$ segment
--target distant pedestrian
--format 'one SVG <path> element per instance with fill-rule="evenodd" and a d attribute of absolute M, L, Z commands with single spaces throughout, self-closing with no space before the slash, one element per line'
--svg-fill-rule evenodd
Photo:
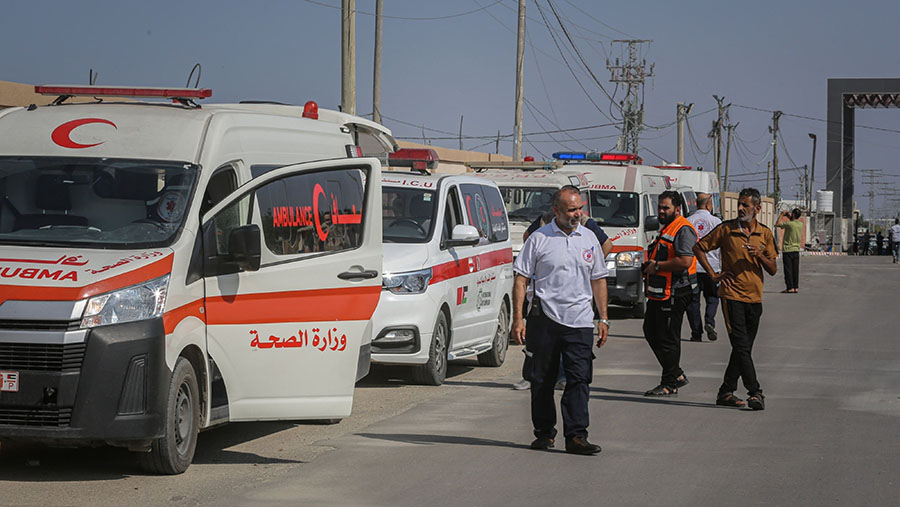
<path fill-rule="evenodd" d="M 803 224 L 799 219 L 801 215 L 801 211 L 795 207 L 793 210 L 783 212 L 776 226 L 783 230 L 782 256 L 785 282 L 786 287 L 783 293 L 797 293 L 799 288 L 799 274 L 800 250 L 802 242 Z"/>
<path fill-rule="evenodd" d="M 892 251 L 893 263 L 900 263 L 900 219 L 895 219 L 895 224 L 890 228 L 892 240 Z"/>
<path fill-rule="evenodd" d="M 759 191 L 753 188 L 745 188 L 739 193 L 738 218 L 724 222 L 712 232 L 700 240 L 693 249 L 698 261 L 709 273 L 714 273 L 705 253 L 720 248 L 721 270 L 713 275 L 713 279 L 722 283 L 720 294 L 723 300 L 723 309 L 732 349 L 728 365 L 716 399 L 716 405 L 739 407 L 747 405 L 754 410 L 763 410 L 765 406 L 763 392 L 757 377 L 751 353 L 757 333 L 762 312 L 763 270 L 773 276 L 777 272 L 776 253 L 773 234 L 766 226 L 755 219 L 761 208 Z M 734 395 L 740 377 L 749 395 L 746 403 Z"/>
<path fill-rule="evenodd" d="M 658 218 L 662 229 L 648 249 L 648 259 L 643 268 L 646 284 L 647 304 L 643 327 L 644 336 L 662 368 L 661 380 L 658 386 L 645 392 L 644 396 L 676 396 L 678 389 L 690 383 L 680 366 L 681 344 L 680 336 L 684 313 L 692 299 L 697 283 L 697 272 L 693 249 L 697 241 L 697 232 L 688 220 L 681 216 L 682 198 L 677 191 L 665 191 L 658 197 Z"/>
<path fill-rule="evenodd" d="M 881 231 L 876 232 L 876 253 L 875 255 L 881 256 L 883 252 L 883 241 L 884 237 Z"/>
<path fill-rule="evenodd" d="M 583 202 L 578 187 L 564 186 L 554 194 L 555 219 L 529 236 L 514 264 L 513 314 L 512 337 L 532 354 L 531 387 L 531 412 L 535 438 L 530 448 L 540 450 L 552 447 L 557 433 L 554 391 L 561 355 L 567 381 L 561 402 L 567 453 L 590 455 L 600 452 L 600 447 L 587 441 L 589 388 L 593 373 L 592 354 L 594 318 L 591 301 L 595 302 L 600 315 L 597 346 L 603 346 L 608 335 L 606 269 L 599 242 L 593 233 L 580 224 Z M 523 313 L 526 285 L 530 280 L 534 285 L 534 293 L 526 330 Z"/>
<path fill-rule="evenodd" d="M 866 256 L 869 255 L 870 243 L 870 239 L 871 237 L 868 230 L 863 234 L 862 241 L 862 255 Z"/>
<path fill-rule="evenodd" d="M 710 342 L 718 339 L 715 327 L 715 318 L 719 303 L 718 292 L 718 285 L 702 267 L 698 265 L 697 270 L 698 287 L 693 293 L 692 299 L 687 308 L 687 315 L 691 331 L 691 341 L 702 341 L 702 336 L 704 329 Z M 714 229 L 721 223 L 721 219 L 711 214 L 713 203 L 711 194 L 701 193 L 697 195 L 697 210 L 686 219 L 694 226 L 699 239 L 703 237 Z M 715 271 L 719 271 L 719 250 L 708 252 L 707 257 L 711 266 Z M 701 296 L 705 301 L 705 327 L 704 321 L 701 317 Z"/>

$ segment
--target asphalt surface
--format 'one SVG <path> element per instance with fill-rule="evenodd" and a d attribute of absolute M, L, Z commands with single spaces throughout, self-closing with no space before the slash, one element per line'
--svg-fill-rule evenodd
<path fill-rule="evenodd" d="M 592 390 L 590 439 L 604 448 L 593 458 L 564 454 L 561 441 L 553 451 L 532 451 L 528 392 L 509 389 L 517 379 L 523 355 L 513 346 L 502 368 L 478 368 L 471 361 L 453 365 L 447 384 L 438 388 L 408 385 L 402 369 L 378 368 L 357 387 L 353 415 L 338 424 L 250 423 L 234 424 L 201 433 L 194 465 L 180 477 L 143 476 L 130 453 L 115 449 L 53 449 L 21 444 L 0 448 L 0 504 L 5 505 L 415 505 L 812 505 L 899 505 L 900 497 L 900 335 L 897 324 L 900 265 L 890 265 L 890 257 L 801 258 L 800 294 L 782 294 L 782 273 L 767 279 L 761 328 L 754 351 L 759 378 L 767 396 L 765 412 L 716 407 L 714 400 L 730 350 L 721 320 L 718 342 L 683 342 L 682 365 L 691 381 L 676 398 L 648 399 L 641 394 L 658 382 L 659 368 L 641 333 L 641 322 L 615 309 L 611 340 L 597 353 Z M 690 337 L 686 323 L 682 338 Z"/>

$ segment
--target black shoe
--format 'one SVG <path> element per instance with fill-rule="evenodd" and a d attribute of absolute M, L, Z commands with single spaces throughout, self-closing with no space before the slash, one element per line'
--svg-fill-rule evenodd
<path fill-rule="evenodd" d="M 700 336 L 692 336 L 690 339 L 690 341 L 695 342 L 702 342 L 702 335 Z"/>
<path fill-rule="evenodd" d="M 747 403 L 748 407 L 754 410 L 764 410 L 765 406 L 764 400 L 765 398 L 761 392 L 748 396 Z"/>
<path fill-rule="evenodd" d="M 538 437 L 530 444 L 530 448 L 534 450 L 545 450 L 554 447 L 554 439 L 549 437 Z"/>
<path fill-rule="evenodd" d="M 677 396 L 678 389 L 673 386 L 668 386 L 661 384 L 654 388 L 645 392 L 644 396 L 652 397 L 653 396 L 662 397 L 673 396 Z"/>
<path fill-rule="evenodd" d="M 707 324 L 706 326 L 705 324 L 705 331 L 707 332 L 708 340 L 711 341 L 716 341 L 718 337 L 714 327 L 711 325 Z"/>
<path fill-rule="evenodd" d="M 689 384 L 689 379 L 685 376 L 687 375 L 681 374 L 680 379 L 676 379 L 676 381 L 673 385 L 673 387 L 678 388 L 684 387 L 685 386 Z"/>
<path fill-rule="evenodd" d="M 566 439 L 566 452 L 571 454 L 584 455 L 593 455 L 602 451 L 599 445 L 592 444 L 587 441 L 586 437 L 577 436 L 570 439 Z"/>

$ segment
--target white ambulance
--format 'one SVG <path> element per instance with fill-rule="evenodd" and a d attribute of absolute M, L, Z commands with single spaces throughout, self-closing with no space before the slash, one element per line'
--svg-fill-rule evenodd
<path fill-rule="evenodd" d="M 447 361 L 476 356 L 480 365 L 499 366 L 504 362 L 509 338 L 512 280 L 512 248 L 509 225 L 503 202 L 496 185 L 489 181 L 466 175 L 431 175 L 426 172 L 385 171 L 382 175 L 384 258 L 383 294 L 373 317 L 372 362 L 412 366 L 414 382 L 438 386 L 446 379 Z M 431 149 L 404 149 L 391 154 L 390 165 L 425 168 L 424 159 L 435 165 L 438 157 Z"/>
<path fill-rule="evenodd" d="M 505 204 L 510 223 L 510 232 L 512 241 L 513 255 L 517 256 L 523 246 L 523 235 L 531 223 L 545 212 L 552 209 L 552 199 L 555 192 L 564 185 L 572 185 L 580 189 L 586 202 L 588 183 L 581 171 L 565 169 L 560 162 L 546 162 L 527 160 L 523 162 L 468 163 L 469 167 L 477 171 L 475 176 L 495 182 L 499 188 Z"/>
<path fill-rule="evenodd" d="M 567 169 L 580 171 L 585 177 L 589 185 L 589 196 L 587 200 L 590 216 L 602 227 L 613 243 L 612 250 L 606 260 L 609 273 L 607 284 L 610 303 L 631 306 L 635 317 L 643 317 L 646 307 L 646 300 L 640 268 L 646 257 L 646 250 L 659 228 L 657 214 L 658 196 L 670 188 L 670 181 L 660 169 L 642 164 L 635 154 L 583 152 L 560 152 L 552 154 L 554 158 L 565 161 Z"/>
<path fill-rule="evenodd" d="M 704 193 L 711 194 L 713 202 L 713 213 L 720 216 L 722 212 L 722 207 L 719 180 L 716 177 L 715 173 L 698 170 L 693 170 L 691 166 L 669 165 L 657 166 L 669 177 L 673 186 L 686 186 L 692 188 L 695 194 Z"/>
<path fill-rule="evenodd" d="M 302 107 L 268 104 L 196 105 L 196 100 L 212 95 L 209 89 L 37 86 L 36 92 L 59 96 L 54 105 L 0 110 L 0 439 L 31 439 L 65 445 L 106 443 L 139 451 L 141 464 L 150 471 L 170 474 L 184 472 L 193 457 L 198 430 L 229 421 L 336 419 L 350 415 L 355 381 L 368 370 L 371 319 L 382 291 L 381 162 L 358 155 L 384 155 L 396 147 L 387 129 L 367 120 L 318 108 L 312 101 Z M 131 101 L 62 104 L 68 96 L 126 96 Z M 140 101 L 149 96 L 168 101 Z"/>

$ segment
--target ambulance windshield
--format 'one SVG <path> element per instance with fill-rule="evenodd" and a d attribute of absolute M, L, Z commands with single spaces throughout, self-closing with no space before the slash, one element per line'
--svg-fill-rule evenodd
<path fill-rule="evenodd" d="M 187 163 L 97 158 L 42 157 L 0 157 L 0 243 L 34 245 L 77 245 L 85 248 L 124 249 L 171 245 L 183 223 L 199 170 Z"/>
<path fill-rule="evenodd" d="M 600 226 L 625 227 L 635 227 L 639 225 L 639 197 L 637 193 L 610 191 L 590 190 L 590 215 Z"/>
<path fill-rule="evenodd" d="M 523 221 L 532 222 L 544 213 L 552 208 L 552 202 L 553 196 L 557 189 L 553 187 L 505 187 L 501 186 L 500 191 L 506 206 L 508 217 L 510 221 Z"/>
<path fill-rule="evenodd" d="M 383 238 L 385 242 L 406 243 L 423 243 L 429 241 L 434 226 L 435 204 L 436 197 L 434 191 L 413 188 L 382 186 L 383 225 Z"/>

